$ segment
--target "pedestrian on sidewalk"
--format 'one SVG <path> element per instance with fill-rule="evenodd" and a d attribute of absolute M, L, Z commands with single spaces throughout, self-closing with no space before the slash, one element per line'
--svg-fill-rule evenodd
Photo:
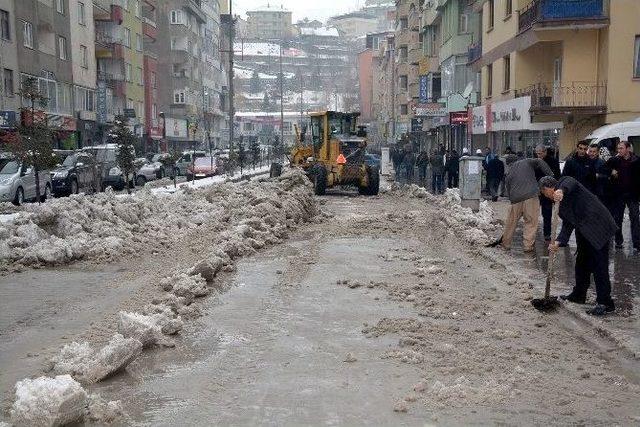
<path fill-rule="evenodd" d="M 537 158 L 543 160 L 549 167 L 552 170 L 554 178 L 559 179 L 560 177 L 560 169 L 559 162 L 556 156 L 551 154 L 548 147 L 541 144 L 535 147 L 535 151 Z M 545 241 L 549 241 L 551 237 L 551 226 L 552 206 L 552 202 L 548 199 L 544 197 L 540 197 L 540 203 L 543 220 L 543 234 Z M 535 178 L 539 179 L 544 176 L 539 171 Z"/>
<path fill-rule="evenodd" d="M 595 194 L 596 177 L 595 164 L 591 158 L 587 155 L 588 147 L 587 143 L 584 140 L 577 143 L 576 151 L 567 158 L 562 175 L 573 177 L 590 191 Z"/>
<path fill-rule="evenodd" d="M 549 250 L 556 251 L 562 246 L 566 246 L 570 235 L 569 230 L 575 228 L 576 233 L 577 251 L 575 266 L 575 285 L 571 293 L 560 298 L 571 302 L 585 304 L 588 289 L 593 275 L 596 289 L 597 305 L 586 313 L 599 316 L 615 311 L 615 305 L 611 295 L 611 284 L 609 274 L 609 245 L 617 230 L 616 223 L 607 209 L 594 194 L 572 177 L 562 177 L 559 181 L 551 176 L 540 179 L 540 191 L 549 200 L 559 203 L 559 216 L 562 220 L 562 230 L 555 242 L 550 243 Z"/>
<path fill-rule="evenodd" d="M 504 174 L 505 169 L 504 164 L 498 157 L 493 157 L 489 159 L 486 167 L 487 175 L 487 180 L 489 191 L 490 196 L 493 202 L 496 202 L 498 199 L 500 183 L 501 183 L 504 177 L 505 173 Z"/>
<path fill-rule="evenodd" d="M 459 156 L 457 150 L 453 150 L 449 156 L 445 165 L 445 169 L 447 174 L 448 184 L 448 188 L 458 188 L 459 182 Z"/>
<path fill-rule="evenodd" d="M 422 184 L 426 181 L 426 176 L 428 163 L 429 157 L 428 159 L 428 155 L 425 150 L 421 151 L 417 158 L 416 163 L 416 164 L 418 168 L 419 179 Z"/>
<path fill-rule="evenodd" d="M 509 158 L 510 171 L 505 180 L 506 193 L 511 203 L 505 224 L 501 244 L 504 249 L 510 249 L 517 224 L 520 218 L 524 218 L 524 226 L 523 239 L 525 252 L 533 252 L 535 240 L 539 222 L 540 205 L 538 180 L 536 178 L 536 172 L 541 173 L 545 176 L 553 176 L 553 172 L 546 162 L 540 159 L 526 159 L 515 161 L 515 158 Z"/>
<path fill-rule="evenodd" d="M 407 183 L 411 183 L 412 182 L 414 177 L 415 157 L 414 153 L 410 150 L 405 154 L 404 161 L 405 165 L 404 166 L 406 171 Z"/>
<path fill-rule="evenodd" d="M 606 163 L 611 170 L 614 198 L 613 202 L 614 216 L 618 229 L 615 239 L 617 248 L 622 248 L 624 241 L 622 227 L 625 209 L 628 209 L 630 221 L 633 247 L 635 251 L 640 251 L 640 211 L 639 207 L 640 193 L 640 159 L 631 151 L 631 145 L 628 141 L 618 143 L 617 148 L 618 154 Z"/>
<path fill-rule="evenodd" d="M 597 143 L 592 143 L 588 149 L 587 154 L 591 161 L 592 161 L 596 176 L 595 175 L 594 193 L 609 211 L 615 220 L 615 214 L 613 208 L 614 190 L 611 181 L 611 169 L 607 166 L 605 161 L 601 156 L 601 150 Z M 608 153 L 607 149 L 603 148 L 604 151 Z M 608 154 L 608 158 L 610 158 L 610 154 Z"/>
<path fill-rule="evenodd" d="M 439 150 L 434 150 L 431 155 L 429 163 L 431 167 L 432 173 L 432 190 L 433 194 L 444 194 L 444 153 Z"/>

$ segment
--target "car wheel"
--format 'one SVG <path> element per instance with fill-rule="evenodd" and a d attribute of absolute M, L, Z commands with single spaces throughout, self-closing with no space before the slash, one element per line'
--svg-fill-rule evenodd
<path fill-rule="evenodd" d="M 71 182 L 71 194 L 77 194 L 79 193 L 79 189 L 77 180 L 73 179 Z"/>
<path fill-rule="evenodd" d="M 16 189 L 16 194 L 14 198 L 13 204 L 17 206 L 22 206 L 20 205 L 24 204 L 24 192 L 22 187 L 18 187 L 17 191 Z"/>
<path fill-rule="evenodd" d="M 52 192 L 51 188 L 49 184 L 46 184 L 44 193 L 41 197 L 41 202 L 45 202 L 48 199 L 52 198 Z"/>
<path fill-rule="evenodd" d="M 138 176 L 136 179 L 136 185 L 140 187 L 143 187 L 146 183 L 146 178 L 143 176 Z"/>

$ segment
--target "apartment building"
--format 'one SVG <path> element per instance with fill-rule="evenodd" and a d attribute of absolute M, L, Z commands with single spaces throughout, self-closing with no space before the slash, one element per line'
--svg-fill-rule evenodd
<path fill-rule="evenodd" d="M 227 74 L 223 67 L 221 47 L 221 20 L 218 0 L 202 0 L 202 9 L 206 17 L 206 21 L 203 28 L 202 55 L 204 102 L 202 136 L 207 146 L 216 147 L 221 147 L 225 122 L 225 116 L 223 104 L 227 82 Z"/>
<path fill-rule="evenodd" d="M 421 17 L 420 0 L 396 0 L 396 24 L 394 41 L 396 62 L 395 71 L 395 98 L 396 112 L 395 137 L 398 138 L 411 132 L 411 122 L 414 117 L 413 108 L 419 99 L 419 86 L 418 74 L 420 61 L 422 54 L 422 47 L 419 34 Z"/>
<path fill-rule="evenodd" d="M 634 119 L 640 116 L 640 76 L 639 63 L 640 37 L 637 32 L 640 19 L 640 3 L 633 0 L 588 0 L 571 2 L 556 0 L 489 0 L 481 2 L 482 28 L 482 55 L 472 65 L 482 73 L 482 105 L 471 110 L 471 127 L 475 145 L 487 144 L 500 151 L 507 146 L 530 154 L 536 143 L 557 144 L 563 157 L 574 149 L 576 142 L 601 125 Z"/>
<path fill-rule="evenodd" d="M 267 5 L 267 6 L 246 12 L 247 16 L 247 38 L 277 39 L 285 39 L 291 37 L 293 33 L 292 16 L 292 12 L 284 9 Z"/>
<path fill-rule="evenodd" d="M 17 53 L 18 49 L 18 42 L 16 36 L 17 31 L 22 30 L 15 18 L 14 0 L 0 0 L 0 72 L 2 75 L 0 91 L 0 129 L 12 128 L 19 118 L 20 99 L 16 94 L 19 89 L 19 84 L 20 78 Z"/>
<path fill-rule="evenodd" d="M 76 120 L 74 116 L 73 95 L 73 77 L 70 42 L 71 38 L 69 6 L 66 0 L 25 0 L 15 2 L 15 23 L 20 28 L 16 32 L 18 67 L 20 71 L 20 83 L 31 76 L 38 79 L 41 92 L 47 97 L 48 102 L 43 112 L 38 110 L 38 114 L 46 114 L 49 125 L 55 129 L 56 145 L 61 148 L 74 148 L 76 144 Z"/>
<path fill-rule="evenodd" d="M 370 33 L 378 31 L 379 25 L 379 21 L 377 16 L 363 11 L 358 11 L 350 13 L 336 16 L 329 19 L 327 24 L 328 26 L 337 28 L 341 36 L 353 39 L 356 39 Z"/>
<path fill-rule="evenodd" d="M 94 0 L 95 47 L 97 63 L 97 111 L 98 121 L 103 124 L 113 121 L 114 115 L 125 115 L 132 130 L 137 136 L 142 137 L 146 121 L 145 110 L 143 19 L 142 13 L 144 0 Z"/>
<path fill-rule="evenodd" d="M 158 106 L 158 57 L 156 53 L 156 45 L 158 37 L 157 14 L 157 0 L 148 0 L 142 3 L 143 62 L 144 104 L 144 111 L 145 119 L 143 135 L 146 150 L 151 151 L 166 150 L 168 146 L 164 145 L 160 146 L 163 139 L 163 125 L 160 121 Z"/>

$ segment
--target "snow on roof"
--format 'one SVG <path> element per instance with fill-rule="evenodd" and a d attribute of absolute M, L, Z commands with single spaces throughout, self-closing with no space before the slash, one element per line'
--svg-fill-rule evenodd
<path fill-rule="evenodd" d="M 332 27 L 322 27 L 318 28 L 304 27 L 300 29 L 301 35 L 319 36 L 324 37 L 339 37 L 339 33 L 337 29 Z"/>
<path fill-rule="evenodd" d="M 234 74 L 236 78 L 243 79 L 251 79 L 254 73 L 253 69 L 236 66 L 234 68 Z M 257 76 L 261 79 L 269 80 L 273 80 L 277 79 L 277 75 L 273 74 L 267 74 L 259 72 Z M 295 77 L 294 73 L 287 72 L 283 72 L 284 79 L 291 79 Z"/>
<path fill-rule="evenodd" d="M 293 13 L 287 9 L 284 9 L 283 5 L 281 3 L 280 7 L 274 6 L 276 5 L 273 6 L 269 3 L 265 4 L 267 5 L 263 5 L 254 9 L 247 11 L 247 15 L 253 13 L 273 12 L 274 13 Z"/>
<path fill-rule="evenodd" d="M 259 42 L 250 42 L 246 43 L 242 42 L 237 42 L 233 44 L 236 55 L 255 56 L 278 56 L 280 52 L 280 45 L 275 43 Z M 283 50 L 283 56 L 288 57 L 306 58 L 307 54 L 302 50 L 295 48 L 285 48 Z"/>

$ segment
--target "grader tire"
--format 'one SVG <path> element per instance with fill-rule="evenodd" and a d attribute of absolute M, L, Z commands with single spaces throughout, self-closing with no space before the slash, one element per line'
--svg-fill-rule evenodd
<path fill-rule="evenodd" d="M 320 196 L 325 195 L 326 191 L 327 183 L 327 170 L 323 167 L 319 166 L 319 167 L 314 168 L 312 175 L 314 186 L 314 190 L 315 194 Z"/>

